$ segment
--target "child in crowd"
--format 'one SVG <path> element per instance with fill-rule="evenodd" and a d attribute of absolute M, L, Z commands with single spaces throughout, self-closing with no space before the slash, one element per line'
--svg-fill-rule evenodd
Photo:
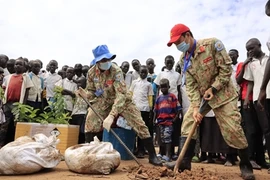
<path fill-rule="evenodd" d="M 148 81 L 152 84 L 153 91 L 154 93 L 153 102 L 155 102 L 155 100 L 157 93 L 157 87 L 155 83 L 154 84 L 154 80 L 155 80 L 157 76 L 154 72 L 154 69 L 156 65 L 155 64 L 154 59 L 150 58 L 148 60 L 147 58 L 146 64 L 148 71 L 149 72 L 147 77 Z"/>
<path fill-rule="evenodd" d="M 84 77 L 87 77 L 87 74 L 90 68 L 88 65 L 83 65 L 82 69 L 82 73 Z"/>
<path fill-rule="evenodd" d="M 9 75 L 4 78 L 3 84 L 3 88 L 5 91 L 3 100 L 5 117 L 6 121 L 4 125 L 5 127 L 2 132 L 3 137 L 1 137 L 5 139 L 5 144 L 14 141 L 15 132 L 14 117 L 11 111 L 14 107 L 13 103 L 18 102 L 19 102 L 25 105 L 28 98 L 29 90 L 33 85 L 32 81 L 28 75 L 24 73 L 25 67 L 25 61 L 22 59 L 17 59 L 15 63 L 15 73 Z"/>
<path fill-rule="evenodd" d="M 154 117 L 153 121 L 156 121 L 158 126 L 161 144 L 160 145 L 165 147 L 165 151 L 166 155 L 162 156 L 163 160 L 168 162 L 171 161 L 172 136 L 173 128 L 173 124 L 178 117 L 181 110 L 180 104 L 179 103 L 175 95 L 174 94 L 169 92 L 170 85 L 169 84 L 169 80 L 167 79 L 161 79 L 159 84 L 162 93 L 157 99 L 155 103 L 154 112 Z"/>
<path fill-rule="evenodd" d="M 58 74 L 59 75 L 63 78 L 61 79 L 64 79 L 66 78 L 66 71 L 62 70 L 60 70 L 57 72 Z"/>
<path fill-rule="evenodd" d="M 154 59 L 150 58 L 146 60 L 146 65 L 148 70 L 147 81 L 151 83 L 152 85 L 154 95 L 153 96 L 153 103 L 154 105 L 156 100 L 157 94 L 157 87 L 155 83 L 154 84 L 154 80 L 155 80 L 157 76 L 154 71 L 155 67 L 156 67 Z M 149 127 L 149 131 L 152 136 L 153 136 L 154 127 Z M 153 119 L 153 109 L 151 109 L 150 114 L 150 119 Z"/>
<path fill-rule="evenodd" d="M 82 97 L 76 96 L 76 98 L 73 110 L 71 116 L 72 114 L 72 119 L 70 120 L 70 124 L 74 125 L 78 125 L 80 126 L 79 139 L 78 143 L 81 144 L 81 143 L 85 143 L 85 136 L 84 132 L 85 120 L 87 112 L 88 107 L 87 103 L 81 98 Z M 80 87 L 84 89 L 86 88 L 86 78 L 82 76 L 82 77 L 79 78 L 77 82 L 77 87 L 80 88 Z"/>
<path fill-rule="evenodd" d="M 75 92 L 77 89 L 77 85 L 74 81 L 73 83 L 73 78 L 75 74 L 74 72 L 74 68 L 70 67 L 66 70 L 66 77 L 67 78 L 63 79 L 61 84 L 56 84 L 63 88 L 62 94 L 64 95 L 65 107 L 66 111 L 70 113 L 70 115 L 73 110 L 73 98 L 75 98 Z"/>
<path fill-rule="evenodd" d="M 64 67 L 63 65 L 61 70 L 65 71 L 66 73 L 66 71 L 69 66 L 68 65 L 64 65 Z"/>
<path fill-rule="evenodd" d="M 7 61 L 7 65 L 6 66 L 9 73 L 10 74 L 16 73 L 15 72 L 15 67 L 14 69 L 15 63 L 15 59 L 10 59 Z"/>
<path fill-rule="evenodd" d="M 6 76 L 10 74 L 7 69 L 6 66 L 8 60 L 9 60 L 8 56 L 4 55 L 5 54 L 0 54 L 0 67 L 2 67 L 4 71 L 4 76 Z"/>
<path fill-rule="evenodd" d="M 84 76 L 82 70 L 83 67 L 82 64 L 75 64 L 74 69 L 75 76 L 73 78 L 75 81 L 75 83 L 78 79 L 79 78 L 82 76 Z"/>
<path fill-rule="evenodd" d="M 140 67 L 141 65 L 139 60 L 138 59 L 134 59 L 134 61 L 133 59 L 131 63 L 132 65 L 132 66 L 135 71 L 132 72 L 132 81 L 138 79 L 140 77 L 139 73 Z"/>
<path fill-rule="evenodd" d="M 43 78 L 39 76 L 40 68 L 41 70 L 41 65 L 39 61 L 35 60 L 30 62 L 31 71 L 32 72 L 28 73 L 31 80 L 33 84 L 33 87 L 30 88 L 28 97 L 27 102 L 27 104 L 36 109 L 40 109 L 39 113 L 41 113 L 42 107 L 42 93 L 44 86 L 44 80 Z"/>
<path fill-rule="evenodd" d="M 54 100 L 54 92 L 55 84 L 61 80 L 62 80 L 62 77 L 56 73 L 56 69 L 58 69 L 58 62 L 55 60 L 51 60 L 48 65 L 47 68 L 49 71 L 49 72 L 45 80 L 44 79 L 44 83 L 46 90 L 46 95 L 47 101 L 49 101 L 53 102 Z"/>
<path fill-rule="evenodd" d="M 129 66 L 130 68 L 129 62 L 125 61 L 121 64 L 120 68 L 122 69 L 122 70 L 126 85 L 127 89 L 129 89 L 131 85 L 132 81 L 132 75 L 129 71 L 128 73 L 129 69 Z"/>
<path fill-rule="evenodd" d="M 148 129 L 154 125 L 150 119 L 150 110 L 152 109 L 153 103 L 152 96 L 153 98 L 153 92 L 152 85 L 147 80 L 148 70 L 146 66 L 142 65 L 139 72 L 141 77 L 133 81 L 130 90 L 133 94 L 133 100 L 136 106 L 141 112 L 142 119 L 143 119 Z M 139 137 L 138 140 L 138 144 L 137 146 L 138 150 L 137 157 L 139 158 L 143 158 L 145 153 L 144 146 L 142 141 Z"/>
<path fill-rule="evenodd" d="M 174 94 L 178 100 L 182 108 L 181 84 L 181 78 L 180 74 L 173 69 L 175 62 L 173 56 L 169 55 L 165 57 L 165 64 L 166 68 L 161 72 L 159 73 L 154 81 L 158 88 L 160 90 L 159 86 L 160 84 L 160 80 L 164 78 L 169 80 L 169 86 L 170 84 L 169 92 Z M 171 147 L 173 159 L 177 159 L 177 155 L 175 153 L 175 146 L 178 146 L 179 144 L 179 140 L 181 125 L 181 124 L 179 117 L 173 125 L 173 129 L 174 129 L 172 136 L 173 141 L 172 144 L 172 149 Z M 160 91 L 158 91 L 158 95 L 160 92 Z"/>

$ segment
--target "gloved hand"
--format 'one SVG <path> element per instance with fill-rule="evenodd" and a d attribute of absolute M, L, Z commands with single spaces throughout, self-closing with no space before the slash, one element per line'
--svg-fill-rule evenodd
<path fill-rule="evenodd" d="M 103 128 L 105 128 L 109 133 L 112 124 L 114 120 L 114 116 L 112 115 L 108 115 L 104 121 L 103 122 Z"/>

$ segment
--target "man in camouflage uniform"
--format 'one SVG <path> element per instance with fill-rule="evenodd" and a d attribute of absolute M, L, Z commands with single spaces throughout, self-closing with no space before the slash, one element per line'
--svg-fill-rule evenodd
<path fill-rule="evenodd" d="M 181 139 L 179 147 L 182 148 L 195 120 L 198 124 L 202 120 L 203 116 L 212 109 L 214 112 L 222 134 L 226 143 L 230 146 L 239 150 L 239 155 L 241 160 L 240 167 L 243 179 L 255 179 L 248 155 L 248 145 L 242 128 L 240 124 L 241 120 L 241 116 L 237 107 L 237 100 L 238 96 L 230 78 L 232 73 L 231 60 L 227 53 L 225 48 L 221 41 L 215 38 L 195 40 L 189 28 L 183 24 L 176 24 L 171 31 L 171 39 L 167 45 L 170 46 L 175 43 L 177 49 L 183 53 L 181 58 L 184 69 L 183 70 L 183 78 L 182 83 L 186 83 L 186 88 L 191 104 L 184 118 L 181 131 Z M 191 160 L 193 156 L 197 133 L 196 132 L 193 136 L 183 160 L 182 164 L 180 166 L 180 170 L 191 169 Z M 202 98 L 209 101 L 205 111 L 202 113 L 199 112 L 200 103 Z M 173 167 L 174 163 L 166 164 L 170 167 Z"/>
<path fill-rule="evenodd" d="M 109 131 L 112 124 L 115 118 L 119 115 L 123 116 L 127 120 L 127 124 L 132 127 L 137 134 L 143 141 L 145 147 L 149 153 L 149 163 L 156 165 L 162 165 L 162 162 L 157 158 L 152 139 L 148 129 L 141 117 L 140 111 L 136 107 L 132 100 L 132 95 L 127 91 L 125 82 L 123 76 L 122 70 L 118 66 L 111 62 L 116 56 L 116 55 L 110 53 L 106 45 L 101 45 L 92 50 L 95 57 L 91 64 L 95 64 L 88 72 L 88 77 L 86 89 L 87 90 L 86 94 L 83 90 L 79 90 L 79 94 L 88 98 L 96 112 L 102 116 L 105 120 L 102 122 L 90 108 L 89 108 L 85 126 L 86 138 L 89 141 L 90 138 L 88 136 L 92 133 L 96 133 L 102 131 L 103 127 Z"/>

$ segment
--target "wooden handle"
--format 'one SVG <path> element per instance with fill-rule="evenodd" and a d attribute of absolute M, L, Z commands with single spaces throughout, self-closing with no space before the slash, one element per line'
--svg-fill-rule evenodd
<path fill-rule="evenodd" d="M 188 147 L 192 137 L 195 132 L 197 128 L 197 124 L 198 125 L 196 121 L 194 121 L 191 131 L 189 133 L 184 145 L 178 158 L 175 165 L 174 169 L 174 173 L 175 175 L 178 171 L 180 165 L 183 159 Z"/>

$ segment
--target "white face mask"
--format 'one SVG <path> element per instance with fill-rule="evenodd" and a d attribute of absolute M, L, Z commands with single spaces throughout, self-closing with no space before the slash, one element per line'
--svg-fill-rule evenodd
<path fill-rule="evenodd" d="M 108 61 L 103 63 L 99 63 L 99 65 L 98 65 L 101 70 L 106 70 L 110 69 L 110 68 L 112 64 L 112 62 L 111 61 Z"/>
<path fill-rule="evenodd" d="M 191 44 L 187 44 L 184 40 L 183 42 L 177 45 L 177 49 L 182 52 L 184 53 L 189 49 L 190 45 Z"/>

